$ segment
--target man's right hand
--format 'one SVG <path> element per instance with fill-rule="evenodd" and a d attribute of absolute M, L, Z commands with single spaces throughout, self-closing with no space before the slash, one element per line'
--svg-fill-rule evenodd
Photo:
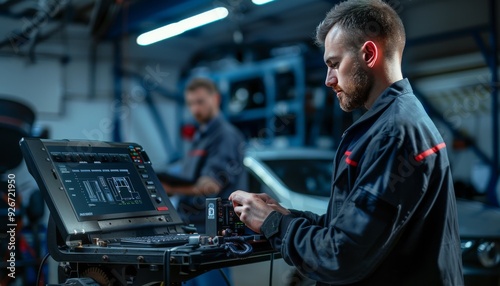
<path fill-rule="evenodd" d="M 240 191 L 235 191 L 228 197 L 232 202 L 235 212 L 239 217 L 242 222 L 255 232 L 260 233 L 260 228 L 265 219 L 266 219 L 272 211 L 277 211 L 286 215 L 290 213 L 290 211 L 282 206 L 275 200 L 266 194 L 257 194 Z"/>

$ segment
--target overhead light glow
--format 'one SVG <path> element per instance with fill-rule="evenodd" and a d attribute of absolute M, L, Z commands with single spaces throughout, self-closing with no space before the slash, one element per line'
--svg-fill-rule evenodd
<path fill-rule="evenodd" d="M 256 5 L 263 5 L 273 1 L 275 0 L 252 0 L 252 2 Z"/>
<path fill-rule="evenodd" d="M 178 22 L 172 23 L 167 25 L 142 34 L 138 36 L 136 41 L 138 45 L 144 46 L 149 45 L 154 43 L 183 33 L 187 31 L 210 23 L 225 18 L 229 14 L 228 10 L 224 7 L 219 7 L 196 15 L 182 20 Z"/>

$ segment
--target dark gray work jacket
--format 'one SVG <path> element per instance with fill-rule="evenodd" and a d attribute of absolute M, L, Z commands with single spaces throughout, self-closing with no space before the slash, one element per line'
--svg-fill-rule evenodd
<path fill-rule="evenodd" d="M 205 202 L 207 197 L 220 197 L 226 199 L 234 191 L 239 189 L 244 190 L 248 189 L 248 183 L 247 174 L 243 165 L 243 161 L 246 144 L 243 135 L 220 114 L 210 122 L 205 130 L 199 133 L 192 145 L 187 156 L 183 161 L 183 174 L 193 180 L 197 180 L 199 177 L 206 176 L 211 178 L 221 186 L 221 192 L 216 193 L 208 187 L 202 191 L 203 195 L 197 196 L 181 196 L 177 210 L 185 223 L 192 224 L 196 226 L 199 233 L 205 233 Z"/>
<path fill-rule="evenodd" d="M 370 109 L 344 133 L 334 160 L 332 190 L 327 213 L 321 216 L 307 212 L 293 211 L 291 215 L 284 216 L 274 211 L 265 221 L 260 229 L 275 248 L 280 251 L 286 262 L 298 268 L 301 273 L 317 281 L 319 285 L 419 285 L 448 285 L 452 286 L 463 285 L 461 254 L 456 205 L 450 167 L 443 139 L 420 103 L 414 95 L 408 80 L 404 79 L 393 84 L 383 92 Z"/>

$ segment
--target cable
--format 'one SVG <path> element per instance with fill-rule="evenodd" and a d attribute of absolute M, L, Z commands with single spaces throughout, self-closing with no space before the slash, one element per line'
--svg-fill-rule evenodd
<path fill-rule="evenodd" d="M 42 271 L 43 266 L 45 262 L 48 258 L 50 255 L 50 253 L 47 253 L 43 258 L 40 263 L 37 275 L 36 284 L 36 286 L 38 286 L 40 283 L 40 278 Z"/>
<path fill-rule="evenodd" d="M 273 253 L 269 254 L 271 255 L 270 260 L 270 269 L 269 282 L 269 286 L 272 286 L 272 282 L 273 270 L 274 259 L 274 255 Z"/>
<path fill-rule="evenodd" d="M 230 237 L 224 237 L 223 240 L 224 242 L 220 246 L 228 252 L 228 256 L 232 255 L 239 258 L 249 256 L 253 252 L 253 248 L 251 244 L 246 241 L 253 238 L 250 236 L 246 237 L 240 236 L 234 236 Z M 170 285 L 171 281 L 170 270 L 170 266 L 171 252 L 176 251 L 191 250 L 197 248 L 200 244 L 193 240 L 191 243 L 173 248 L 167 249 L 164 254 L 164 265 L 165 273 L 164 278 L 163 285 Z M 227 286 L 231 286 L 231 282 L 225 272 L 220 268 L 218 269 L 222 276 Z M 198 240 L 199 243 L 199 237 Z"/>
<path fill-rule="evenodd" d="M 224 237 L 224 249 L 225 249 L 230 252 L 233 256 L 238 257 L 244 257 L 248 256 L 253 252 L 253 248 L 251 244 L 246 241 L 245 237 L 237 236 L 233 236 L 235 237 Z"/>

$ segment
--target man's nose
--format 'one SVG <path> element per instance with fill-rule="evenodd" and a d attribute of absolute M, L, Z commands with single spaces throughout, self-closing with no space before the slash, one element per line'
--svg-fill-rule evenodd
<path fill-rule="evenodd" d="M 199 108 L 197 106 L 193 105 L 191 107 L 190 105 L 190 109 L 189 107 L 191 113 L 194 114 L 198 113 L 199 112 Z"/>
<path fill-rule="evenodd" d="M 338 80 L 336 72 L 332 69 L 328 69 L 327 75 L 325 81 L 325 85 L 329 87 L 333 87 L 337 85 L 338 84 Z"/>

